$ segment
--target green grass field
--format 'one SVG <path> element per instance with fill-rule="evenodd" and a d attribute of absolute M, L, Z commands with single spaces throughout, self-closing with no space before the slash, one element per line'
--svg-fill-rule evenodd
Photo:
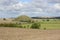
<path fill-rule="evenodd" d="M 45 21 L 42 21 L 42 19 L 40 19 L 39 22 L 41 25 L 40 29 L 43 30 L 45 28 L 48 30 L 52 29 L 50 30 L 55 29 L 60 29 L 60 19 L 55 19 L 55 20 L 53 19 L 49 19 L 49 21 L 46 21 L 46 18 Z M 32 24 L 25 24 L 22 26 L 26 26 L 26 28 L 30 28 Z"/>
<path fill-rule="evenodd" d="M 38 23 L 39 25 L 40 23 L 40 28 L 41 30 L 46 29 L 48 30 L 53 29 L 60 29 L 60 19 L 34 19 L 34 21 Z M 19 27 L 26 28 L 31 28 L 31 27 L 33 23 L 26 22 L 28 23 L 22 22 L 23 24 L 0 24 L 0 28 L 1 26 L 4 27 L 10 27 L 12 25 L 12 27 L 14 27 L 21 28 Z M 20 23 L 19 20 L 18 22 Z M 48 21 L 47 22 L 47 20 L 48 20 Z M 16 23 L 16 22 L 15 21 L 15 23 Z"/>
<path fill-rule="evenodd" d="M 60 24 L 41 24 L 41 29 L 45 29 L 43 28 L 50 29 L 60 29 Z"/>
<path fill-rule="evenodd" d="M 56 19 L 56 20 L 45 21 L 43 22 L 42 20 L 41 25 L 41 29 L 47 28 L 45 29 L 60 29 L 60 20 Z"/>

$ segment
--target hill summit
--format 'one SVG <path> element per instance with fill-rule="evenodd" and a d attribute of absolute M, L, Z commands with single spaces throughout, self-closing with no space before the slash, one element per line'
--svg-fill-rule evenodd
<path fill-rule="evenodd" d="M 20 15 L 22 16 L 19 16 L 15 19 L 22 22 L 27 22 L 31 20 L 31 18 L 25 15 Z"/>

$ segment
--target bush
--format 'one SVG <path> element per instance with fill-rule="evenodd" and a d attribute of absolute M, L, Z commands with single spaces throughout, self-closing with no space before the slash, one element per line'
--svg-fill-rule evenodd
<path fill-rule="evenodd" d="M 5 22 L 4 24 L 0 24 L 0 27 L 18 27 L 18 25 L 16 24 L 11 23 L 7 24 Z"/>
<path fill-rule="evenodd" d="M 41 21 L 46 21 L 44 19 Z"/>
<path fill-rule="evenodd" d="M 8 24 L 8 26 L 13 27 L 17 27 L 19 25 L 15 24 Z"/>
<path fill-rule="evenodd" d="M 43 29 L 46 30 L 46 28 Z"/>
<path fill-rule="evenodd" d="M 26 26 L 23 27 L 26 28 Z"/>
<path fill-rule="evenodd" d="M 3 18 L 3 20 L 6 20 L 6 18 Z"/>
<path fill-rule="evenodd" d="M 23 28 L 24 27 L 20 25 L 19 28 Z"/>
<path fill-rule="evenodd" d="M 40 25 L 41 26 L 39 23 L 33 23 L 31 27 L 33 29 L 40 29 Z"/>
<path fill-rule="evenodd" d="M 48 18 L 47 21 L 50 21 Z"/>
<path fill-rule="evenodd" d="M 31 23 L 34 23 L 36 21 L 32 20 Z"/>

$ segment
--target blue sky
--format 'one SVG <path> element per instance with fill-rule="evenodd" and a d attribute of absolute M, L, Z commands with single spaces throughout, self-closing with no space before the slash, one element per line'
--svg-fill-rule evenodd
<path fill-rule="evenodd" d="M 46 16 L 47 17 L 51 17 L 60 16 L 60 0 L 0 0 L 0 18 L 2 18 L 7 17 L 5 18 L 16 17 L 22 15 L 34 16 L 45 17 Z"/>

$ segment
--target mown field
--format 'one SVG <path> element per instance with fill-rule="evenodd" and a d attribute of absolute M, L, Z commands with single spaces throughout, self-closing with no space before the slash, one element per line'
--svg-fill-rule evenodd
<path fill-rule="evenodd" d="M 48 29 L 60 29 L 60 19 L 57 19 L 53 20 L 55 19 L 51 19 L 48 21 L 41 22 L 41 29 L 45 28 Z"/>
<path fill-rule="evenodd" d="M 52 29 L 60 29 L 60 19 L 33 19 L 37 23 L 40 24 L 40 28 L 41 30 L 52 30 Z M 8 20 L 0 20 L 0 27 L 4 27 L 5 26 L 5 27 L 17 27 L 17 28 L 27 28 L 27 29 L 30 29 L 33 23 L 30 23 L 28 22 L 27 24 L 26 22 L 22 22 L 22 25 L 20 21 L 17 21 L 17 22 L 16 21 L 12 21 L 12 19 L 8 19 Z M 15 24 L 9 24 L 9 23 L 15 23 Z M 4 24 L 1 24 L 1 23 L 4 23 Z M 7 24 L 6 24 L 7 23 Z M 1 25 L 2 25 L 2 26 Z M 3 25 L 4 25 L 4 26 Z"/>
<path fill-rule="evenodd" d="M 50 29 L 48 30 L 53 29 L 60 29 L 60 19 L 49 19 L 49 21 L 46 20 L 48 19 L 39 19 L 35 21 L 39 22 L 40 26 L 41 24 L 40 29 L 44 30 L 42 29 L 46 28 L 44 29 Z M 23 24 L 23 26 L 27 26 L 26 28 L 30 28 L 32 24 L 31 24 L 27 23 L 29 24 Z M 29 25 L 29 27 L 28 26 Z"/>

